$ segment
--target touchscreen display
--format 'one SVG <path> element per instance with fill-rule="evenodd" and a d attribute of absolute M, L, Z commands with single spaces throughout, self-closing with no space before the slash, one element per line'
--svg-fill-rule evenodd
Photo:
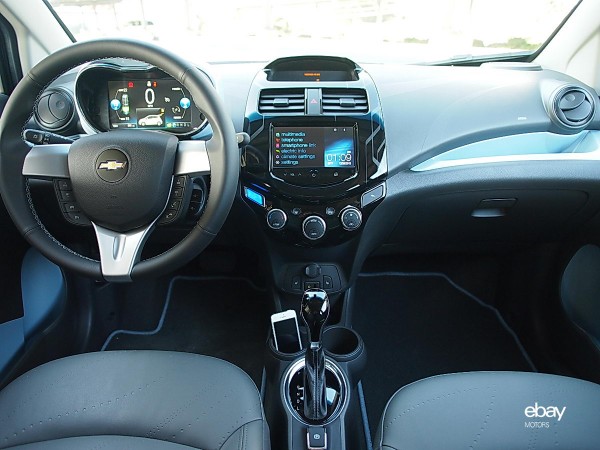
<path fill-rule="evenodd" d="M 346 127 L 273 127 L 272 144 L 272 154 L 273 168 L 294 168 L 298 169 L 305 168 L 330 168 L 335 169 L 355 167 L 355 138 L 354 127 L 350 126 Z"/>
<path fill-rule="evenodd" d="M 110 128 L 114 129 L 123 128 L 141 128 L 165 130 L 172 130 L 179 133 L 192 131 L 193 113 L 192 103 L 189 95 L 179 83 L 171 79 L 143 80 L 136 80 L 108 81 L 109 101 L 109 116 Z"/>

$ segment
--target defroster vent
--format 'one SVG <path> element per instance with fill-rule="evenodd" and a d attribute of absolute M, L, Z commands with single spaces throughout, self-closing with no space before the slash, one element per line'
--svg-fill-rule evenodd
<path fill-rule="evenodd" d="M 262 91 L 260 94 L 258 110 L 261 114 L 304 113 L 305 107 L 305 89 L 268 89 Z"/>
<path fill-rule="evenodd" d="M 322 109 L 324 114 L 342 114 L 346 113 L 359 114 L 364 114 L 368 112 L 368 104 L 366 92 L 362 89 L 329 89 L 327 88 L 322 90 Z"/>

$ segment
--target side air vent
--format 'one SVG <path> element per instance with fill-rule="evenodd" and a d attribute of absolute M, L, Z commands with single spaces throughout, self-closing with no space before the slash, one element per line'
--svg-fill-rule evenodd
<path fill-rule="evenodd" d="M 75 108 L 72 95 L 64 89 L 60 88 L 52 88 L 43 92 L 35 108 L 35 117 L 37 121 L 44 129 L 52 131 L 58 131 L 67 127 L 73 121 Z"/>
<path fill-rule="evenodd" d="M 269 89 L 261 91 L 259 100 L 258 111 L 263 114 L 300 113 L 304 113 L 305 105 L 305 93 L 304 89 Z"/>
<path fill-rule="evenodd" d="M 553 104 L 553 112 L 560 123 L 569 128 L 581 129 L 587 126 L 592 119 L 594 112 L 594 102 L 590 93 L 579 87 L 568 86 L 559 90 L 555 97 Z"/>
<path fill-rule="evenodd" d="M 324 114 L 341 114 L 346 113 L 363 114 L 368 112 L 368 104 L 366 92 L 361 89 L 322 89 L 322 109 Z"/>

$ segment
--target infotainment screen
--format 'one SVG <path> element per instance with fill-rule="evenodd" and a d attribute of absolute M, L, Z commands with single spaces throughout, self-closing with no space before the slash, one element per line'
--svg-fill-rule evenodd
<path fill-rule="evenodd" d="M 273 127 L 272 134 L 272 167 L 277 170 L 286 168 L 293 169 L 315 168 L 334 169 L 352 169 L 356 166 L 355 128 L 351 126 L 338 126 L 334 127 Z"/>
<path fill-rule="evenodd" d="M 147 129 L 170 130 L 179 133 L 186 133 L 193 130 L 194 112 L 190 96 L 179 83 L 172 79 L 163 79 L 149 80 L 138 79 L 132 80 L 108 81 L 109 102 L 108 106 L 110 129 L 127 128 L 142 128 Z"/>

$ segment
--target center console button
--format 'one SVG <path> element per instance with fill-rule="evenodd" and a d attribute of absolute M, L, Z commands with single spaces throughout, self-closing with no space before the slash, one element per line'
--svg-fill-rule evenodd
<path fill-rule="evenodd" d="M 302 228 L 303 233 L 305 237 L 311 240 L 316 240 L 321 238 L 325 235 L 326 227 L 326 223 L 321 217 L 314 215 L 308 217 L 303 221 Z"/>
<path fill-rule="evenodd" d="M 267 223 L 270 228 L 275 230 L 279 230 L 283 228 L 287 221 L 287 217 L 284 211 L 280 209 L 273 209 L 268 212 L 267 217 Z"/>
<path fill-rule="evenodd" d="M 384 197 L 385 193 L 384 184 L 383 184 L 371 189 L 363 194 L 361 198 L 361 207 L 365 207 L 367 205 L 377 201 Z"/>

